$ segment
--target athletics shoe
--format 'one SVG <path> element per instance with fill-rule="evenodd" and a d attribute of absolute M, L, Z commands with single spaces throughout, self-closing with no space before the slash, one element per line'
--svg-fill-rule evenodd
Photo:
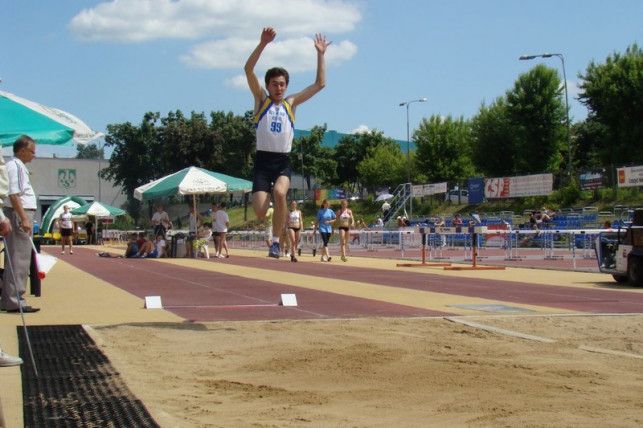
<path fill-rule="evenodd" d="M 273 242 L 273 243 L 270 247 L 268 256 L 274 258 L 279 259 L 281 255 L 280 246 L 278 242 Z"/>
<path fill-rule="evenodd" d="M 341 260 L 344 262 L 348 262 L 346 261 L 348 260 L 346 256 L 341 256 Z"/>
<path fill-rule="evenodd" d="M 291 254 L 291 262 L 296 262 L 298 261 L 294 254 Z"/>
<path fill-rule="evenodd" d="M 20 365 L 24 362 L 23 361 L 22 359 L 18 357 L 14 357 L 7 354 L 0 350 L 0 367 L 7 367 Z"/>

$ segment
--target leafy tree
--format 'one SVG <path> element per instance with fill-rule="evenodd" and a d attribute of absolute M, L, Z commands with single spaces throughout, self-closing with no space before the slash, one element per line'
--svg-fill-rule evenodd
<path fill-rule="evenodd" d="M 159 137 L 163 150 L 163 160 L 169 173 L 185 167 L 196 166 L 243 178 L 250 178 L 252 174 L 252 158 L 255 151 L 255 136 L 251 113 L 247 113 L 242 117 L 220 111 L 210 113 L 211 122 L 209 125 L 205 114 L 192 112 L 190 118 L 185 118 L 180 111 L 172 112 L 165 118 L 161 119 L 162 126 L 159 132 Z"/>
<path fill-rule="evenodd" d="M 209 128 L 205 114 L 192 112 L 190 117 L 186 118 L 178 109 L 176 112 L 170 112 L 168 116 L 160 119 L 161 126 L 159 127 L 158 140 L 161 150 L 157 155 L 162 161 L 162 166 L 157 173 L 159 177 L 190 166 L 206 168 L 213 166 L 218 147 L 214 144 L 213 131 Z"/>
<path fill-rule="evenodd" d="M 382 144 L 367 148 L 366 156 L 357 166 L 357 171 L 360 177 L 361 182 L 365 187 L 374 191 L 376 187 L 387 186 L 394 189 L 398 184 L 406 182 L 406 158 L 399 145 L 395 144 Z"/>
<path fill-rule="evenodd" d="M 219 158 L 220 162 L 215 162 L 216 167 L 215 170 L 220 171 L 226 174 L 244 178 L 251 179 L 253 174 L 253 158 L 256 151 L 256 139 L 252 111 L 248 111 L 242 116 L 235 116 L 231 111 L 226 114 L 222 112 L 211 112 L 211 129 L 215 131 L 215 142 L 220 144 L 221 150 L 219 155 L 214 150 L 212 156 Z"/>
<path fill-rule="evenodd" d="M 415 155 L 417 168 L 423 172 L 429 182 L 452 181 L 458 181 L 474 175 L 474 169 L 471 157 L 470 140 L 471 136 L 470 125 L 461 117 L 455 120 L 450 116 L 443 118 L 433 114 L 428 120 L 424 118 L 413 135 L 417 148 Z"/>
<path fill-rule="evenodd" d="M 99 149 L 96 143 L 86 144 L 87 145 L 77 144 L 77 150 L 76 159 L 104 159 L 104 147 Z"/>
<path fill-rule="evenodd" d="M 515 138 L 508 111 L 508 105 L 505 98 L 499 96 L 490 106 L 482 105 L 477 115 L 471 120 L 472 140 L 471 148 L 473 162 L 479 172 L 485 176 L 490 177 L 503 176 L 515 172 L 515 157 L 520 154 L 514 150 Z"/>
<path fill-rule="evenodd" d="M 600 156 L 603 163 L 612 165 L 638 163 L 643 162 L 643 51 L 636 43 L 626 49 L 625 54 L 616 53 L 606 58 L 605 64 L 597 64 L 592 60 L 584 75 L 579 76 L 583 81 L 578 99 L 590 110 L 589 118 L 605 126 L 606 141 L 595 141 L 596 144 L 605 144 L 606 150 L 602 150 Z"/>
<path fill-rule="evenodd" d="M 585 170 L 590 170 L 602 168 L 605 164 L 603 159 L 609 159 L 610 155 L 610 146 L 608 142 L 608 132 L 606 126 L 599 122 L 595 116 L 590 116 L 585 121 L 574 124 L 572 133 L 575 138 L 575 144 L 576 150 L 573 154 L 573 158 L 576 169 Z"/>
<path fill-rule="evenodd" d="M 322 126 L 316 126 L 312 128 L 309 136 L 301 137 L 294 141 L 291 153 L 291 162 L 295 170 L 301 165 L 302 161 L 299 156 L 302 155 L 304 168 L 304 177 L 309 190 L 311 187 L 311 177 L 315 177 L 318 182 L 323 185 L 329 185 L 336 181 L 337 171 L 337 165 L 332 155 L 334 150 L 322 146 L 322 142 L 327 128 L 326 123 Z"/>
<path fill-rule="evenodd" d="M 350 192 L 354 192 L 357 187 L 360 193 L 362 183 L 357 168 L 359 164 L 367 155 L 370 148 L 385 145 L 396 145 L 397 143 L 392 139 L 384 136 L 381 131 L 373 130 L 366 132 L 360 132 L 342 137 L 334 148 L 333 157 L 337 164 L 337 179 L 333 184 L 339 186 L 346 186 Z"/>
<path fill-rule="evenodd" d="M 520 75 L 514 86 L 513 90 L 507 92 L 506 96 L 508 107 L 508 114 L 515 138 L 512 147 L 508 147 L 508 153 L 514 156 L 513 168 L 507 173 L 516 174 L 525 174 L 538 173 L 546 171 L 555 172 L 564 167 L 563 156 L 567 149 L 566 136 L 566 112 L 563 98 L 564 90 L 556 70 L 552 69 L 540 64 L 535 67 L 527 73 Z"/>
<path fill-rule="evenodd" d="M 157 141 L 158 131 L 155 124 L 159 117 L 159 113 L 146 113 L 140 126 L 134 126 L 130 122 L 116 125 L 107 125 L 106 147 L 114 147 L 109 165 L 100 172 L 101 177 L 123 187 L 128 199 L 128 212 L 136 221 L 139 216 L 140 202 L 133 198 L 134 189 L 158 177 L 158 172 L 160 164 L 158 155 L 160 147 Z"/>

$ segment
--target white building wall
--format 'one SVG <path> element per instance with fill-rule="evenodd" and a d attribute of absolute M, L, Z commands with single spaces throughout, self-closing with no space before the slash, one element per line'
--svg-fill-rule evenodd
<path fill-rule="evenodd" d="M 35 219 L 39 222 L 51 203 L 61 197 L 74 195 L 82 197 L 89 202 L 98 201 L 120 207 L 126 202 L 126 195 L 122 193 L 122 187 L 114 187 L 113 183 L 98 178 L 98 170 L 108 166 L 109 160 L 78 159 L 72 158 L 36 158 L 26 165 L 30 172 L 30 178 L 38 200 L 38 208 Z M 6 162 L 10 157 L 5 157 Z"/>

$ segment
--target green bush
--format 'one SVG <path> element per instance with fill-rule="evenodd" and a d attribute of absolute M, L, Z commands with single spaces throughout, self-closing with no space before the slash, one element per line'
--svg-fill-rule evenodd
<path fill-rule="evenodd" d="M 570 184 L 553 192 L 553 194 L 548 198 L 552 203 L 557 204 L 562 207 L 571 207 L 578 203 L 579 200 L 581 200 L 581 192 L 579 184 L 576 180 L 572 180 Z"/>
<path fill-rule="evenodd" d="M 135 226 L 133 218 L 128 214 L 124 215 L 123 215 L 116 217 L 113 227 L 114 229 L 125 230 L 131 230 L 135 229 Z"/>

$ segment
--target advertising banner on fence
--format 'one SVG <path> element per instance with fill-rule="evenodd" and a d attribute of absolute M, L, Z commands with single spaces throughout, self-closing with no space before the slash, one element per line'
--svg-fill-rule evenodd
<path fill-rule="evenodd" d="M 585 190 L 603 188 L 604 186 L 604 179 L 603 181 L 604 174 L 604 170 L 597 170 L 580 174 L 580 186 L 581 190 Z"/>
<path fill-rule="evenodd" d="M 436 183 L 426 184 L 422 185 L 422 195 L 420 196 L 430 196 L 432 195 L 446 193 L 447 191 L 447 182 L 443 182 L 441 183 Z"/>
<path fill-rule="evenodd" d="M 618 173 L 618 187 L 628 187 L 643 186 L 643 166 L 636 166 L 634 167 L 625 167 L 617 169 Z"/>
<path fill-rule="evenodd" d="M 339 204 L 342 199 L 345 199 L 345 189 L 315 189 L 315 201 L 317 206 L 321 206 L 322 200 L 327 199 L 330 204 Z"/>
<path fill-rule="evenodd" d="M 484 194 L 486 198 L 491 199 L 543 195 L 551 195 L 553 192 L 553 174 L 539 174 L 535 175 L 513 177 L 491 178 L 484 180 L 485 184 Z"/>
<path fill-rule="evenodd" d="M 485 183 L 483 178 L 468 178 L 468 187 L 469 197 L 468 202 L 471 204 L 478 204 L 482 203 L 484 199 L 484 195 Z"/>

